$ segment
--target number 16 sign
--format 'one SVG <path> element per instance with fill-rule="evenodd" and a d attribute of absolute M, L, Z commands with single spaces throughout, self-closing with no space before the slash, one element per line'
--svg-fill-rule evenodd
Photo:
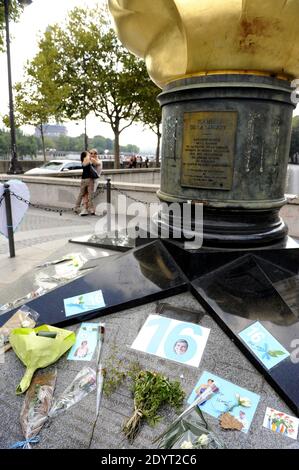
<path fill-rule="evenodd" d="M 191 323 L 174 320 L 158 315 L 150 315 L 143 326 L 131 347 L 134 349 L 188 365 L 198 367 L 207 342 L 210 330 L 199 325 Z"/>

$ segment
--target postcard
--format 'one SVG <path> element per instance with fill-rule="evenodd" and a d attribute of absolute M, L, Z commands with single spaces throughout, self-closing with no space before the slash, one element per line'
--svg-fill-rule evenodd
<path fill-rule="evenodd" d="M 66 317 L 84 313 L 90 311 L 96 310 L 102 308 L 106 305 L 104 300 L 102 290 L 92 292 L 85 294 L 80 295 L 70 298 L 64 299 L 64 305 Z"/>
<path fill-rule="evenodd" d="M 199 325 L 188 322 L 184 322 L 175 320 L 158 315 L 150 315 L 141 329 L 137 337 L 134 341 L 131 347 L 134 349 L 158 356 L 167 359 L 191 366 L 198 367 L 200 363 L 209 336 L 210 330 Z"/>
<path fill-rule="evenodd" d="M 242 432 L 246 433 L 248 432 L 258 405 L 261 396 L 236 385 L 209 372 L 205 371 L 200 378 L 190 396 L 188 400 L 188 404 L 192 404 L 200 395 L 207 392 L 209 388 L 213 393 L 207 395 L 207 399 L 198 406 L 204 412 L 218 419 L 223 413 L 229 413 L 243 425 Z"/>
<path fill-rule="evenodd" d="M 239 333 L 239 335 L 250 349 L 257 357 L 261 361 L 265 367 L 269 370 L 290 356 L 289 352 L 275 339 L 261 323 L 257 321 L 246 329 Z"/>
<path fill-rule="evenodd" d="M 98 342 L 98 336 L 100 323 L 82 323 L 78 333 L 76 337 L 76 342 L 71 349 L 67 358 L 69 360 L 87 361 L 91 361 L 93 357 L 94 352 L 96 349 Z"/>
<path fill-rule="evenodd" d="M 263 426 L 268 429 L 272 430 L 272 431 L 293 439 L 296 440 L 298 436 L 299 420 L 298 418 L 292 417 L 284 413 L 268 407 L 265 416 Z"/>

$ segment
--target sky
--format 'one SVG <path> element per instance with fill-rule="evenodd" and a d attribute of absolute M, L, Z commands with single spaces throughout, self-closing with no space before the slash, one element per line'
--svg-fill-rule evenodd
<path fill-rule="evenodd" d="M 23 69 L 28 59 L 33 58 L 37 51 L 37 44 L 39 35 L 43 33 L 49 24 L 60 23 L 64 20 L 68 12 L 77 6 L 88 7 L 93 7 L 106 1 L 104 0 L 33 0 L 32 4 L 26 7 L 18 23 L 10 23 L 12 75 L 13 82 L 22 81 L 23 75 Z M 125 145 L 129 143 L 136 144 L 144 152 L 154 153 L 156 144 L 156 137 L 154 133 L 149 130 L 145 130 L 142 125 L 133 125 L 121 134 L 121 145 Z M 7 60 L 6 53 L 0 54 L 0 116 L 8 113 L 8 94 L 7 71 Z M 113 133 L 109 125 L 101 123 L 99 119 L 90 115 L 87 121 L 87 133 L 91 138 L 95 135 L 101 135 L 113 139 Z M 84 133 L 84 123 L 80 121 L 67 123 L 68 135 L 72 136 L 76 136 Z M 27 134 L 33 134 L 34 128 L 30 126 L 26 126 L 21 129 Z M 0 128 L 3 127 L 0 121 Z"/>

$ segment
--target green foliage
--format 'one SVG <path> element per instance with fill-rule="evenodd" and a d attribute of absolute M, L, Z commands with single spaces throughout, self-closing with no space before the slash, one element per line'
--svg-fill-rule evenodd
<path fill-rule="evenodd" d="M 48 116 L 58 114 L 61 120 L 72 120 L 85 119 L 89 113 L 93 113 L 111 126 L 115 136 L 114 143 L 115 165 L 119 167 L 120 144 L 119 140 L 121 132 L 134 122 L 141 118 L 141 108 L 144 100 L 146 87 L 151 83 L 148 77 L 144 62 L 128 52 L 119 42 L 114 32 L 109 25 L 104 11 L 99 8 L 92 9 L 76 8 L 70 14 L 65 24 L 61 26 L 55 25 L 49 26 L 39 42 L 39 51 L 27 69 L 29 75 L 35 77 L 37 89 L 40 93 L 33 96 L 39 100 L 43 96 L 43 102 L 49 112 Z M 38 100 L 38 108 L 40 112 L 42 108 Z M 25 105 L 21 113 L 25 117 Z M 41 122 L 45 122 L 43 116 L 39 116 Z M 110 145 L 104 147 L 110 150 Z"/>
<path fill-rule="evenodd" d="M 149 127 L 157 136 L 156 161 L 156 165 L 159 166 L 160 148 L 160 144 L 162 133 L 161 134 L 162 113 L 161 108 L 159 104 L 157 99 L 158 95 L 161 91 L 148 77 L 148 82 L 146 87 L 143 87 L 141 99 L 142 99 L 141 108 L 141 112 L 140 121 Z"/>
<path fill-rule="evenodd" d="M 165 405 L 169 405 L 179 410 L 183 404 L 185 394 L 179 381 L 171 381 L 162 374 L 146 370 L 142 370 L 138 362 L 135 362 L 127 364 L 124 359 L 118 356 L 118 351 L 115 345 L 111 350 L 109 357 L 106 361 L 104 370 L 105 376 L 103 391 L 108 396 L 118 389 L 126 380 L 130 380 L 132 393 L 134 398 L 134 411 L 133 415 L 124 426 L 123 430 L 129 441 L 133 442 L 139 431 L 142 421 L 145 420 L 149 425 L 154 426 L 161 418 L 158 413 L 161 407 Z"/>
<path fill-rule="evenodd" d="M 180 382 L 176 381 L 172 382 L 162 374 L 145 370 L 134 372 L 131 376 L 133 383 L 132 389 L 134 397 L 134 405 L 135 409 L 134 413 L 124 426 L 123 430 L 129 441 L 132 443 L 136 437 L 140 429 L 143 418 L 149 425 L 154 426 L 161 418 L 158 412 L 163 405 L 169 405 L 179 410 L 183 404 L 185 393 L 181 387 Z"/>
<path fill-rule="evenodd" d="M 76 137 L 60 136 L 59 137 L 53 136 L 54 137 L 45 136 L 44 143 L 46 149 L 56 149 L 57 152 L 81 152 L 84 146 L 84 135 Z M 43 150 L 42 139 L 38 137 L 25 135 L 20 129 L 16 130 L 18 154 L 21 156 L 27 155 L 36 156 L 38 152 Z M 90 140 L 90 148 L 96 148 L 101 155 L 107 149 L 112 152 L 113 146 L 113 140 L 100 136 L 96 136 Z M 10 155 L 10 133 L 7 131 L 0 130 L 0 156 Z M 127 146 L 121 147 L 121 151 L 139 153 L 139 148 L 129 143 Z"/>
<path fill-rule="evenodd" d="M 290 160 L 295 162 L 295 154 L 299 153 L 299 116 L 295 116 L 293 119 L 292 128 L 291 144 L 290 153 Z M 299 163 L 299 157 L 298 159 L 297 163 Z"/>
<path fill-rule="evenodd" d="M 27 155 L 36 156 L 38 148 L 38 144 L 37 139 L 33 136 L 28 136 L 24 135 L 21 131 L 17 129 L 16 133 L 17 145 L 18 151 L 20 155 Z M 0 156 L 5 156 L 10 154 L 10 133 L 0 130 Z"/>
<path fill-rule="evenodd" d="M 4 52 L 5 36 L 5 23 L 4 6 L 4 2 L 5 1 L 1 0 L 0 5 L 0 52 Z M 17 21 L 23 9 L 23 7 L 16 1 L 18 0 L 10 0 L 9 19 L 9 21 Z"/>

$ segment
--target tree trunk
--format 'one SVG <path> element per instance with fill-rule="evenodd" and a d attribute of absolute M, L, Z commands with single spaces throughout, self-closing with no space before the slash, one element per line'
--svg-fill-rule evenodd
<path fill-rule="evenodd" d="M 115 169 L 119 169 L 120 167 L 120 146 L 119 139 L 120 133 L 118 129 L 116 131 L 114 128 L 114 137 L 115 135 L 114 142 L 114 167 Z"/>
<path fill-rule="evenodd" d="M 42 146 L 44 159 L 44 162 L 46 162 L 46 155 L 45 146 L 44 135 L 43 124 L 40 124 L 40 130 L 42 142 Z"/>
<path fill-rule="evenodd" d="M 89 150 L 88 149 L 88 142 L 87 127 L 87 117 L 85 117 L 85 128 L 84 139 L 85 151 Z"/>
<path fill-rule="evenodd" d="M 158 129 L 157 136 L 157 140 L 156 157 L 156 167 L 158 168 L 160 165 L 160 150 L 161 134 L 159 130 Z"/>

